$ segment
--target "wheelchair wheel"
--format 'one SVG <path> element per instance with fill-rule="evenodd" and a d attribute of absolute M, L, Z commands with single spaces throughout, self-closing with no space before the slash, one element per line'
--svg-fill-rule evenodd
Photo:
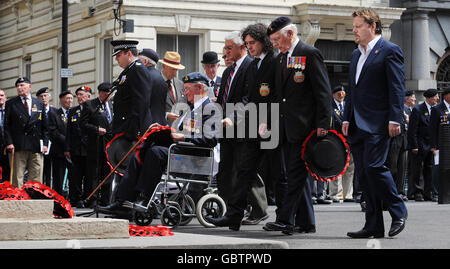
<path fill-rule="evenodd" d="M 198 220 L 204 227 L 211 228 L 216 226 L 208 222 L 205 218 L 208 217 L 213 218 L 217 218 L 225 215 L 226 211 L 226 205 L 223 199 L 219 195 L 215 194 L 208 194 L 200 198 L 197 204 L 196 213 Z"/>
<path fill-rule="evenodd" d="M 173 228 L 177 227 L 181 222 L 182 215 L 180 211 L 177 207 L 173 206 L 168 206 L 166 207 L 165 207 L 161 214 L 160 220 L 162 225 L 167 226 Z"/>
<path fill-rule="evenodd" d="M 182 214 L 181 221 L 179 225 L 183 226 L 186 225 L 191 222 L 194 217 L 192 216 L 182 216 L 185 215 L 194 215 L 195 213 L 195 203 L 192 198 L 188 195 L 187 194 L 183 195 L 182 195 L 175 194 L 170 196 L 168 200 L 170 201 L 174 201 L 177 203 Z"/>
<path fill-rule="evenodd" d="M 149 226 L 147 225 L 151 224 L 152 220 L 157 217 L 157 212 L 155 208 L 154 207 L 150 207 L 150 209 L 146 212 L 134 211 L 133 215 L 133 219 L 137 226 Z"/>

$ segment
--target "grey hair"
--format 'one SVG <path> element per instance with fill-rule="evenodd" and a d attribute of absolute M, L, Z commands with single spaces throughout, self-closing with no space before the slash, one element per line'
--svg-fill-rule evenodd
<path fill-rule="evenodd" d="M 287 32 L 290 30 L 292 30 L 295 36 L 296 35 L 298 34 L 298 30 L 296 25 L 294 24 L 290 24 L 286 26 L 281 29 L 280 32 L 285 36 L 287 36 Z"/>
<path fill-rule="evenodd" d="M 234 31 L 232 32 L 231 32 L 225 36 L 225 40 L 232 40 L 235 44 L 240 46 L 245 44 L 241 37 L 241 32 L 239 31 Z"/>
<path fill-rule="evenodd" d="M 141 58 L 148 60 L 151 66 L 156 66 L 157 64 L 154 60 L 144 55 L 139 55 L 139 57 L 143 57 Z"/>

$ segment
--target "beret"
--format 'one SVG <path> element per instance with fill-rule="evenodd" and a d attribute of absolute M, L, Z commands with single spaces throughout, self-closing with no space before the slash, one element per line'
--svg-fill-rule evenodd
<path fill-rule="evenodd" d="M 111 87 L 111 83 L 107 82 L 102 82 L 104 83 L 99 84 L 97 88 L 99 90 L 97 91 L 109 92 Z"/>
<path fill-rule="evenodd" d="M 192 72 L 194 73 L 190 73 L 185 76 L 182 81 L 183 81 L 183 83 L 202 82 L 203 82 L 208 85 L 209 83 L 209 82 L 208 78 L 204 75 L 198 72 Z"/>
<path fill-rule="evenodd" d="M 340 91 L 345 91 L 344 86 L 343 85 L 339 85 L 335 87 L 332 92 L 333 94 Z"/>
<path fill-rule="evenodd" d="M 31 84 L 31 81 L 26 77 L 21 77 L 17 79 L 15 83 L 15 86 L 17 86 L 17 84 L 25 82 L 26 83 Z"/>
<path fill-rule="evenodd" d="M 48 87 L 44 87 L 40 89 L 39 89 L 36 94 L 37 97 L 44 93 L 49 93 L 49 89 Z"/>
<path fill-rule="evenodd" d="M 85 85 L 83 86 L 82 86 L 76 89 L 75 94 L 77 94 L 77 92 L 81 90 L 92 94 L 92 91 L 90 87 Z"/>
<path fill-rule="evenodd" d="M 69 94 L 72 95 L 72 93 L 70 91 L 66 90 L 64 91 L 59 94 L 59 98 L 61 98 Z"/>
<path fill-rule="evenodd" d="M 269 36 L 274 33 L 275 33 L 286 26 L 292 23 L 291 19 L 287 17 L 279 17 L 272 21 L 267 30 L 267 35 Z"/>
<path fill-rule="evenodd" d="M 424 97 L 429 98 L 434 96 L 438 93 L 437 89 L 430 88 L 432 89 L 427 89 L 423 94 Z"/>

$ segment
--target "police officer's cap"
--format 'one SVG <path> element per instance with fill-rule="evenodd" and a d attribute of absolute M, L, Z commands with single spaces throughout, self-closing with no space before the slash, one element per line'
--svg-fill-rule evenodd
<path fill-rule="evenodd" d="M 209 82 L 208 78 L 204 75 L 198 72 L 192 72 L 194 73 L 187 74 L 183 79 L 183 83 L 201 82 L 202 82 L 208 85 L 209 83 Z"/>
<path fill-rule="evenodd" d="M 49 93 L 49 89 L 48 87 L 45 87 L 41 88 L 41 89 L 37 91 L 36 95 L 38 98 L 41 94 L 45 93 Z"/>
<path fill-rule="evenodd" d="M 114 51 L 112 55 L 113 57 L 123 50 L 130 50 L 128 49 L 136 48 L 139 41 L 133 40 L 114 40 L 110 42 L 113 47 L 113 49 Z"/>
<path fill-rule="evenodd" d="M 16 88 L 17 86 L 17 84 L 22 83 L 26 83 L 31 84 L 31 81 L 26 77 L 21 77 L 17 79 L 15 83 Z"/>
<path fill-rule="evenodd" d="M 64 91 L 59 94 L 59 98 L 61 98 L 69 94 L 72 95 L 72 93 L 70 91 L 66 90 Z"/>
<path fill-rule="evenodd" d="M 97 88 L 99 90 L 97 91 L 109 92 L 111 87 L 111 83 L 107 82 L 102 82 L 104 83 L 99 84 Z"/>
<path fill-rule="evenodd" d="M 78 92 L 78 91 L 82 90 L 80 91 L 84 91 L 92 94 L 92 90 L 89 86 L 83 85 L 85 86 L 82 86 L 76 89 L 75 94 L 79 93 Z"/>
<path fill-rule="evenodd" d="M 279 17 L 272 21 L 267 30 L 267 35 L 269 36 L 274 33 L 275 33 L 286 26 L 292 23 L 291 19 L 287 17 Z"/>
<path fill-rule="evenodd" d="M 156 63 L 159 61 L 159 57 L 157 53 L 152 49 L 144 49 L 138 54 L 141 55 L 145 56 L 152 60 Z"/>
<path fill-rule="evenodd" d="M 429 98 L 434 96 L 438 94 L 438 93 L 437 89 L 436 89 L 430 88 L 432 89 L 427 89 L 423 94 L 424 97 Z"/>

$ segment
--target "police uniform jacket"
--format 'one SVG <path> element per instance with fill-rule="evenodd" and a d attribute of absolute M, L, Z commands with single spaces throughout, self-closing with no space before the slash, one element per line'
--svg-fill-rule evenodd
<path fill-rule="evenodd" d="M 288 68 L 286 78 L 282 79 L 282 54 L 280 53 L 277 58 L 276 85 L 279 94 L 280 112 L 280 138 L 283 139 L 284 135 L 290 143 L 301 143 L 313 129 L 319 128 L 330 129 L 331 121 L 331 102 L 332 98 L 328 78 L 327 69 L 323 62 L 323 58 L 319 50 L 306 44 L 299 40 L 290 57 L 306 57 L 305 69 L 300 73 L 299 68 Z"/>
<path fill-rule="evenodd" d="M 39 99 L 31 97 L 32 101 L 31 108 L 31 117 L 28 113 L 20 96 L 18 96 L 11 99 L 6 102 L 5 111 L 4 125 L 5 145 L 14 144 L 15 150 L 18 151 L 29 151 L 35 153 L 41 152 L 41 139 L 44 146 L 48 146 L 48 138 L 47 121 L 44 104 Z"/>
<path fill-rule="evenodd" d="M 147 67 L 142 64 L 140 60 L 135 60 L 124 69 L 119 76 L 118 80 L 117 91 L 114 98 L 114 114 L 112 124 L 112 131 L 113 135 L 123 133 L 126 138 L 133 140 L 144 133 L 154 120 L 151 113 L 150 106 L 150 101 L 152 97 L 152 84 L 150 72 Z"/>
<path fill-rule="evenodd" d="M 48 116 L 48 121 L 49 137 L 52 142 L 52 144 L 50 148 L 50 152 L 51 156 L 60 157 L 64 157 L 64 147 L 66 136 L 66 131 L 67 121 L 66 117 L 62 108 L 57 109 L 49 111 Z"/>
<path fill-rule="evenodd" d="M 71 155 L 80 156 L 87 156 L 87 146 L 88 138 L 87 134 L 81 127 L 81 117 L 82 109 L 80 105 L 71 108 L 68 113 L 68 120 L 66 133 L 65 148 L 64 152 L 70 152 Z"/>

